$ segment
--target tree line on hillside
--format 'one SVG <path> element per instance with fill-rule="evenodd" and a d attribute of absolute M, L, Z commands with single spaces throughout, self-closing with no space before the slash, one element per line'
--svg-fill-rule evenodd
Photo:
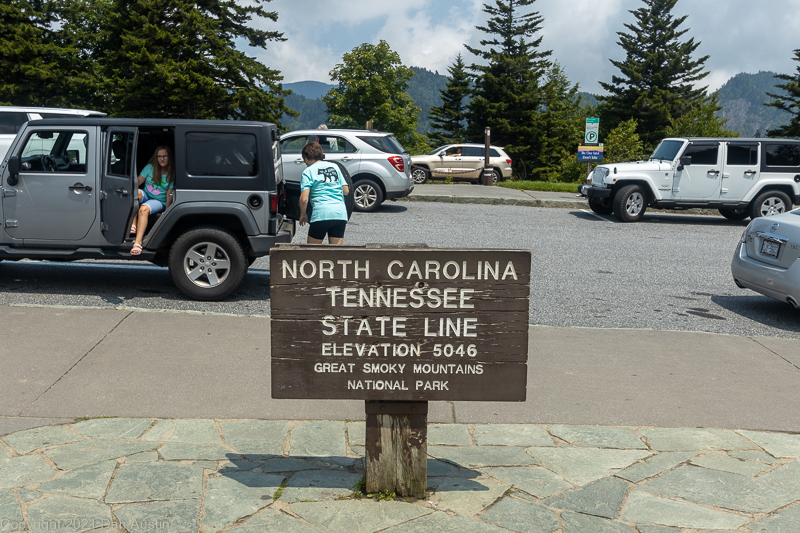
<path fill-rule="evenodd" d="M 323 97 L 325 120 L 333 126 L 363 128 L 368 119 L 379 128 L 393 132 L 412 153 L 427 150 L 433 145 L 454 141 L 482 141 L 485 127 L 491 127 L 493 144 L 504 146 L 513 159 L 517 175 L 546 180 L 573 181 L 581 178 L 584 167 L 576 162 L 576 146 L 583 138 L 584 118 L 599 115 L 607 162 L 639 158 L 666 135 L 733 136 L 725 127 L 725 119 L 717 116 L 720 96 L 701 86 L 707 57 L 693 57 L 700 43 L 684 38 L 686 16 L 672 16 L 677 0 L 642 0 L 641 8 L 630 11 L 634 18 L 617 35 L 626 58 L 613 62 L 618 74 L 600 84 L 608 92 L 594 103 L 580 97 L 578 89 L 542 42 L 543 17 L 530 9 L 535 0 L 495 0 L 482 6 L 487 22 L 477 28 L 483 36 L 477 47 L 465 47 L 477 60 L 468 66 L 460 54 L 449 68 L 445 86 L 409 96 L 409 79 L 428 73 L 406 67 L 386 42 L 356 46 L 329 73 L 336 86 Z M 0 104 L 92 108 L 120 117 L 249 119 L 276 122 L 299 115 L 287 105 L 281 74 L 235 48 L 236 41 L 265 50 L 268 43 L 285 40 L 283 34 L 253 28 L 255 17 L 276 21 L 279 16 L 263 7 L 271 0 L 254 0 L 243 5 L 225 0 L 6 0 L 0 10 Z M 800 66 L 796 75 L 777 75 L 781 82 L 765 104 L 791 114 L 791 122 L 763 134 L 800 137 Z M 427 137 L 419 132 L 421 104 L 434 131 Z M 320 113 L 319 104 L 292 100 L 302 113 Z M 800 63 L 800 49 L 793 58 Z"/>

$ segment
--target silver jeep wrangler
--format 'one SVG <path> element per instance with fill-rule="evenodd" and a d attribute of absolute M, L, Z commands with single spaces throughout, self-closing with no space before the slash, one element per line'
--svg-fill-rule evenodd
<path fill-rule="evenodd" d="M 285 213 L 296 206 L 298 198 L 287 198 L 282 173 L 278 131 L 275 124 L 229 121 L 172 120 L 82 118 L 30 120 L 20 130 L 0 166 L 0 222 L 0 260 L 28 259 L 65 261 L 83 259 L 146 260 L 161 266 L 168 266 L 175 285 L 190 298 L 201 300 L 218 300 L 229 296 L 240 284 L 250 264 L 276 244 L 291 242 L 296 224 Z M 163 213 L 150 218 L 141 255 L 130 255 L 134 236 L 128 233 L 138 208 L 137 177 L 160 144 L 174 148 L 175 181 L 172 205 Z"/>
<path fill-rule="evenodd" d="M 596 213 L 604 215 L 613 214 L 621 222 L 634 222 L 641 219 L 648 206 L 660 209 L 716 208 L 726 218 L 733 220 L 773 215 L 791 210 L 794 204 L 800 204 L 800 141 L 779 139 L 701 138 L 669 138 L 662 141 L 647 161 L 599 165 L 591 175 L 591 184 L 579 186 L 579 192 L 588 199 L 589 207 Z"/>

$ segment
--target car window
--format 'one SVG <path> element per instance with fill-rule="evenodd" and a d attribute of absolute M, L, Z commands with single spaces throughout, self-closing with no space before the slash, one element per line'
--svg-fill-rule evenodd
<path fill-rule="evenodd" d="M 784 167 L 795 167 L 800 166 L 800 145 L 792 144 L 773 144 L 765 146 L 765 162 L 767 166 Z"/>
<path fill-rule="evenodd" d="M 328 154 L 347 153 L 355 153 L 356 149 L 354 145 L 342 137 L 334 136 L 319 136 L 317 139 L 322 148 L 324 153 Z"/>
<path fill-rule="evenodd" d="M 731 166 L 738 165 L 756 165 L 758 162 L 758 144 L 756 143 L 747 144 L 739 143 L 729 143 L 726 164 Z"/>
<path fill-rule="evenodd" d="M 249 134 L 217 133 L 187 133 L 186 139 L 187 169 L 189 174 L 193 176 L 216 176 L 249 177 L 256 176 L 258 172 L 257 144 L 255 135 Z"/>
<path fill-rule="evenodd" d="M 17 112 L 0 112 L 0 134 L 10 134 L 15 135 L 23 124 L 27 121 L 27 116 L 25 113 Z"/>
<path fill-rule="evenodd" d="M 396 154 L 401 154 L 405 151 L 398 141 L 391 135 L 385 136 L 357 136 L 357 138 L 382 152 Z"/>
<path fill-rule="evenodd" d="M 130 164 L 132 160 L 132 149 L 133 143 L 129 141 L 133 133 L 122 132 L 112 133 L 108 147 L 109 152 L 107 155 L 107 174 L 126 176 L 130 170 Z"/>
<path fill-rule="evenodd" d="M 682 157 L 691 156 L 692 158 L 691 165 L 717 165 L 718 159 L 719 143 L 716 144 L 690 144 L 684 152 Z"/>
<path fill-rule="evenodd" d="M 670 161 L 674 160 L 683 143 L 682 141 L 670 140 L 664 140 L 659 145 L 649 159 L 654 159 Z"/>
<path fill-rule="evenodd" d="M 490 151 L 490 157 L 501 157 L 499 153 L 496 149 L 491 148 Z"/>
<path fill-rule="evenodd" d="M 465 146 L 463 149 L 462 155 L 468 157 L 485 157 L 485 148 L 483 147 L 469 146 Z"/>
<path fill-rule="evenodd" d="M 428 155 L 436 155 L 446 147 L 446 146 L 447 145 L 438 147 L 427 154 Z"/>
<path fill-rule="evenodd" d="M 308 141 L 308 136 L 297 136 L 282 140 L 280 141 L 281 148 L 281 152 L 285 154 L 300 154 L 303 147 Z"/>
<path fill-rule="evenodd" d="M 39 171 L 46 170 L 47 155 L 54 161 L 59 172 L 85 172 L 85 166 L 88 141 L 88 136 L 86 132 L 78 131 L 44 131 L 40 130 L 30 134 L 23 145 L 20 155 L 22 171 Z"/>

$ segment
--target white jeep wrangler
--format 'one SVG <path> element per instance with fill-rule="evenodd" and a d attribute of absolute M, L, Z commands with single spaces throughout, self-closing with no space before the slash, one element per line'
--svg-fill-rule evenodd
<path fill-rule="evenodd" d="M 648 206 L 660 209 L 716 208 L 726 218 L 733 220 L 773 215 L 791 210 L 794 204 L 800 204 L 800 141 L 779 139 L 698 138 L 671 138 L 662 140 L 648 161 L 609 164 L 596 167 L 591 175 L 591 184 L 579 186 L 579 192 L 588 199 L 590 208 L 596 213 L 606 215 L 613 213 L 621 222 L 634 222 L 640 220 Z"/>

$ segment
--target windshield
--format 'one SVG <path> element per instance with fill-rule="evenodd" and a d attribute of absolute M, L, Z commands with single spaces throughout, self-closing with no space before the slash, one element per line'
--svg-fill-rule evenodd
<path fill-rule="evenodd" d="M 663 140 L 650 157 L 650 160 L 662 160 L 673 161 L 683 144 L 683 141 L 673 140 Z"/>
<path fill-rule="evenodd" d="M 441 150 L 445 149 L 448 145 L 443 145 L 429 152 L 427 155 L 437 155 Z"/>

